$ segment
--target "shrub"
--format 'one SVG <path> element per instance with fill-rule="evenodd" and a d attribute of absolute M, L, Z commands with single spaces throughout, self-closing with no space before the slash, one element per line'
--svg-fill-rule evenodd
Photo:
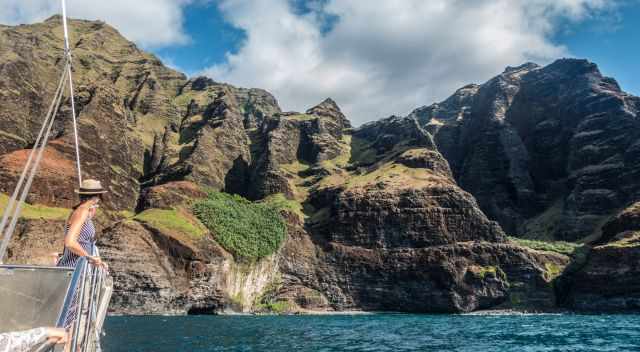
<path fill-rule="evenodd" d="M 253 203 L 237 195 L 232 195 L 219 192 L 209 192 L 208 197 L 204 199 L 196 201 L 193 206 L 193 212 L 200 220 L 215 236 L 218 242 L 228 251 L 238 258 L 248 259 L 252 261 L 268 256 L 278 250 L 286 235 L 286 226 L 279 213 L 278 208 L 268 203 Z"/>

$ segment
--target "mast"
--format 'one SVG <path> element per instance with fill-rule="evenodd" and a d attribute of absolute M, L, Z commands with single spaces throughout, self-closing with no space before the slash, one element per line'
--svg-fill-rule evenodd
<path fill-rule="evenodd" d="M 79 148 L 77 124 L 73 83 L 71 65 L 72 60 L 69 42 L 66 9 L 66 0 L 61 0 L 62 10 L 62 17 L 64 37 L 64 54 L 69 63 L 67 66 L 69 82 L 70 96 L 73 125 L 77 172 L 78 176 L 78 182 L 81 187 L 82 183 L 82 178 Z"/>

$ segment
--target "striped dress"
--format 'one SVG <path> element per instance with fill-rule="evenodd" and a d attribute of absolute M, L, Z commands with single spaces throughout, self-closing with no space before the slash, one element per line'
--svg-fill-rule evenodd
<path fill-rule="evenodd" d="M 91 255 L 95 255 L 95 227 L 91 219 L 88 217 L 82 226 L 80 233 L 78 237 L 78 242 L 85 251 Z M 62 267 L 75 267 L 80 257 L 65 246 L 63 254 L 57 263 L 57 266 Z M 78 291 L 76 291 L 64 321 L 64 328 L 70 329 L 76 319 L 77 311 L 77 300 Z M 68 232 L 70 227 L 67 223 L 65 231 L 65 237 Z"/>

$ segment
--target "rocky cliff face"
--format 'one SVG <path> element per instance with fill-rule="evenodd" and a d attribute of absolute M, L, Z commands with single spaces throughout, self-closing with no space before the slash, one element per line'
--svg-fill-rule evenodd
<path fill-rule="evenodd" d="M 120 36 L 116 30 L 101 22 L 72 21 L 82 161 L 85 174 L 103 180 L 111 191 L 100 227 L 102 255 L 110 262 L 116 285 L 112 310 L 118 313 L 217 313 L 229 310 L 294 312 L 355 309 L 424 312 L 463 312 L 496 307 L 538 310 L 555 308 L 555 281 L 570 259 L 565 255 L 526 249 L 509 241 L 500 226 L 529 233 L 543 225 L 558 237 L 573 238 L 595 228 L 613 210 L 604 206 L 620 207 L 636 192 L 633 184 L 604 184 L 611 165 L 620 165 L 618 182 L 634 175 L 634 128 L 639 101 L 619 91 L 613 81 L 600 76 L 592 65 L 579 61 L 560 61 L 543 69 L 531 64 L 511 69 L 482 86 L 468 85 L 443 103 L 418 109 L 408 117 L 391 117 L 354 129 L 331 98 L 303 112 L 282 112 L 275 98 L 265 90 L 240 88 L 201 77 L 187 79 Z M 0 91 L 4 103 L 0 108 L 0 188 L 9 193 L 23 164 L 57 75 L 62 54 L 59 18 L 54 17 L 41 24 L 0 28 Z M 68 102 L 59 114 L 55 135 L 28 201 L 34 205 L 11 246 L 11 260 L 19 262 L 40 261 L 61 246 L 63 223 L 74 200 L 74 165 Z M 278 252 L 257 261 L 245 261 L 230 254 L 191 212 L 191 201 L 206 196 L 205 189 L 237 194 L 256 201 L 278 198 L 294 206 L 282 213 L 288 225 L 287 238 Z M 616 193 L 616 203 L 589 202 L 591 194 L 610 198 L 606 190 Z M 536 106 L 530 120 L 527 116 L 527 101 Z M 44 225 L 59 228 L 55 233 L 37 230 Z M 616 130 L 614 119 L 625 121 L 627 127 Z M 24 254 L 34 242 L 38 250 Z"/>
<path fill-rule="evenodd" d="M 74 56 L 74 77 L 76 88 L 82 162 L 86 175 L 102 179 L 111 192 L 108 201 L 115 209 L 132 209 L 138 200 L 139 180 L 143 174 L 145 150 L 151 147 L 153 135 L 176 118 L 176 109 L 170 102 L 185 80 L 184 75 L 165 67 L 157 58 L 140 50 L 132 43 L 121 37 L 115 29 L 101 22 L 72 21 L 70 37 Z M 10 158 L 18 163 L 1 163 L 0 175 L 2 191 L 6 193 L 12 189 L 26 154 L 19 151 L 32 145 L 55 89 L 61 69 L 63 40 L 60 17 L 54 16 L 43 23 L 12 27 L 0 26 L 0 88 L 3 106 L 0 110 L 0 143 L 4 158 Z M 55 205 L 69 206 L 74 201 L 68 197 L 57 198 L 57 194 L 71 195 L 76 183 L 68 166 L 73 164 L 70 109 L 67 97 L 54 126 L 53 141 L 49 149 L 55 158 L 48 167 L 44 165 L 42 175 L 60 175 L 54 182 L 48 182 L 46 177 L 37 177 L 32 200 Z"/>
<path fill-rule="evenodd" d="M 635 203 L 619 213 L 603 226 L 603 236 L 591 249 L 586 257 L 580 262 L 575 264 L 562 278 L 562 303 L 569 308 L 588 311 L 615 311 L 619 312 L 640 311 L 640 271 L 637 264 L 640 259 L 640 224 L 638 220 L 640 216 L 640 203 Z"/>
<path fill-rule="evenodd" d="M 144 223 L 129 220 L 118 223 L 112 227 L 106 229 L 99 243 L 103 257 L 108 258 L 115 284 L 114 294 L 110 306 L 110 311 L 119 314 L 210 314 L 228 311 L 251 312 L 256 299 L 273 280 L 277 271 L 277 260 L 272 257 L 251 265 L 236 262 L 233 257 L 222 248 L 209 236 L 197 239 L 192 238 L 187 234 L 176 233 Z"/>
<path fill-rule="evenodd" d="M 151 183 L 160 183 L 172 180 L 187 179 L 216 189 L 245 194 L 250 177 L 251 166 L 255 163 L 252 151 L 260 141 L 260 135 L 256 130 L 267 116 L 280 112 L 277 102 L 268 92 L 258 89 L 245 89 L 217 83 L 202 76 L 188 81 L 174 99 L 180 115 L 180 124 L 173 129 L 165 127 L 164 135 L 158 135 L 150 152 L 149 177 Z"/>
<path fill-rule="evenodd" d="M 444 102 L 415 110 L 409 117 L 418 119 L 423 127 L 432 133 L 439 149 L 448 161 L 460 186 L 474 195 L 485 213 L 499 222 L 507 232 L 530 237 L 543 237 L 547 234 L 559 239 L 574 240 L 599 234 L 600 228 L 612 213 L 638 198 L 638 183 L 633 180 L 638 173 L 638 98 L 624 93 L 613 79 L 602 76 L 595 65 L 585 60 L 563 59 L 545 67 L 530 64 L 507 68 L 503 73 L 480 86 L 472 85 L 462 88 Z"/>

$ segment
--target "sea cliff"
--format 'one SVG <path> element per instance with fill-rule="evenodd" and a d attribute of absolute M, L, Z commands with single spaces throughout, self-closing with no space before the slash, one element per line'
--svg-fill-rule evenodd
<path fill-rule="evenodd" d="M 76 20 L 71 22 L 81 160 L 85 175 L 100 179 L 109 191 L 98 225 L 100 251 L 110 266 L 115 281 L 112 314 L 216 314 L 228 312 L 295 313 L 358 310 L 454 313 L 486 309 L 626 311 L 639 309 L 640 277 L 636 271 L 640 158 L 640 99 L 622 91 L 614 79 L 602 75 L 595 64 L 579 59 L 561 59 L 543 67 L 531 63 L 510 68 L 482 85 L 467 85 L 442 102 L 418 108 L 407 116 L 392 116 L 354 128 L 335 101 L 328 98 L 303 112 L 282 111 L 275 97 L 263 89 L 237 87 L 202 77 L 188 78 L 137 47 L 104 22 Z M 55 16 L 39 24 L 0 27 L 0 189 L 3 203 L 13 188 L 55 88 L 63 53 L 60 18 Z M 49 263 L 52 252 L 61 250 L 64 222 L 74 201 L 75 170 L 68 96 L 57 116 L 53 134 L 9 252 L 10 262 Z"/>

